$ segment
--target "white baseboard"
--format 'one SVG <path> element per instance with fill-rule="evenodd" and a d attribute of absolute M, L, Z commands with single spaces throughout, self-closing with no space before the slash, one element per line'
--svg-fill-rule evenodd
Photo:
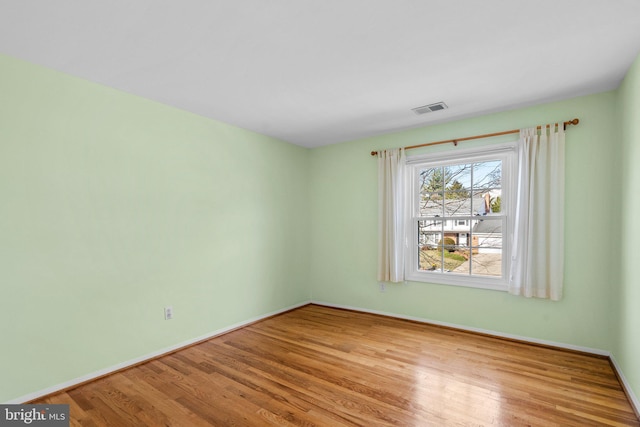
<path fill-rule="evenodd" d="M 286 308 L 251 318 L 246 320 L 212 332 L 159 350 L 115 365 L 111 366 L 105 368 L 41 390 L 4 402 L 4 404 L 18 404 L 28 402 L 53 393 L 70 388 L 83 383 L 93 380 L 134 365 L 171 353 L 199 342 L 204 341 L 240 328 L 256 322 L 309 304 L 310 300 Z"/>
<path fill-rule="evenodd" d="M 251 318 L 246 320 L 212 332 L 142 356 L 73 379 L 5 402 L 5 404 L 18 404 L 31 401 L 39 398 L 92 380 L 140 363 L 171 353 L 199 342 L 204 341 L 267 318 L 310 304 L 315 304 L 324 306 L 392 317 L 453 328 L 527 342 L 577 351 L 609 357 L 618 375 L 636 413 L 640 413 L 640 402 L 627 381 L 620 367 L 613 356 L 609 351 L 544 340 L 478 328 L 471 327 L 419 317 L 409 316 L 393 313 L 319 301 L 306 301 L 286 308 Z"/>
<path fill-rule="evenodd" d="M 631 386 L 628 382 L 614 356 L 610 354 L 610 360 L 615 369 L 619 379 L 620 380 L 630 402 L 637 415 L 640 415 L 640 402 L 634 392 Z"/>
<path fill-rule="evenodd" d="M 610 352 L 605 350 L 598 349 L 551 341 L 538 339 L 525 336 L 504 333 L 496 331 L 472 327 L 429 319 L 425 318 L 403 315 L 395 313 L 367 309 L 358 307 L 327 303 L 320 301 L 312 301 L 310 303 L 335 308 L 344 309 L 380 315 L 424 323 L 453 328 L 466 331 L 479 333 L 498 337 L 543 345 L 587 353 L 602 356 L 610 357 Z"/>
<path fill-rule="evenodd" d="M 622 385 L 636 414 L 640 414 L 640 402 L 625 377 L 621 368 L 616 361 L 614 356 L 609 351 L 563 343 L 504 333 L 491 330 L 476 328 L 418 317 L 402 315 L 395 313 L 366 309 L 358 307 L 327 303 L 320 301 L 311 301 L 312 304 L 367 313 L 375 314 L 424 323 L 447 327 L 499 337 L 564 349 L 608 357 L 611 362 Z"/>

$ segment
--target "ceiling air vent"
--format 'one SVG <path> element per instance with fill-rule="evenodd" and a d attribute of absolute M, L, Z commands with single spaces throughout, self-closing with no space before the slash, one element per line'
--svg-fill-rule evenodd
<path fill-rule="evenodd" d="M 446 109 L 448 108 L 446 104 L 443 102 L 440 102 L 432 104 L 415 108 L 411 109 L 413 110 L 415 114 L 419 115 Z"/>

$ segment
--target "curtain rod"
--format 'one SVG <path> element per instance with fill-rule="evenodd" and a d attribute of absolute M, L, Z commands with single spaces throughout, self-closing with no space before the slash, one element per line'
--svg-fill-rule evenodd
<path fill-rule="evenodd" d="M 404 147 L 405 150 L 441 144 L 452 143 L 457 146 L 459 142 L 470 140 L 485 138 L 504 135 L 518 133 L 521 131 L 518 129 L 500 132 L 459 138 L 427 143 L 409 146 Z M 578 118 L 574 118 L 573 120 L 567 121 L 563 123 L 565 131 L 568 125 L 576 125 L 580 122 Z M 371 151 L 371 156 L 376 156 L 378 153 L 378 151 Z M 541 126 L 537 126 L 537 130 L 541 130 Z M 545 127 L 549 128 L 550 124 Z"/>

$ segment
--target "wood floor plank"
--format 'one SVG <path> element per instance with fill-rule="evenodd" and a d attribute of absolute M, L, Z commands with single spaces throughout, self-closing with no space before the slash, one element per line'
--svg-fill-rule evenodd
<path fill-rule="evenodd" d="M 640 426 L 637 418 L 606 358 L 503 339 L 399 319 L 314 305 L 308 305 L 64 392 L 44 398 L 41 402 L 70 404 L 71 426 L 94 426 L 458 426 Z"/>

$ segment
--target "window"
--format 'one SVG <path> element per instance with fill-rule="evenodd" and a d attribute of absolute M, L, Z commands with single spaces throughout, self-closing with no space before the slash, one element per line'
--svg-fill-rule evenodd
<path fill-rule="evenodd" d="M 433 155 L 412 157 L 407 160 L 408 170 L 407 200 L 409 200 L 407 224 L 406 273 L 409 280 L 506 290 L 510 256 L 509 238 L 512 234 L 513 222 L 512 206 L 514 201 L 513 191 L 515 186 L 513 180 L 516 157 L 515 143 L 478 149 L 460 150 Z"/>

